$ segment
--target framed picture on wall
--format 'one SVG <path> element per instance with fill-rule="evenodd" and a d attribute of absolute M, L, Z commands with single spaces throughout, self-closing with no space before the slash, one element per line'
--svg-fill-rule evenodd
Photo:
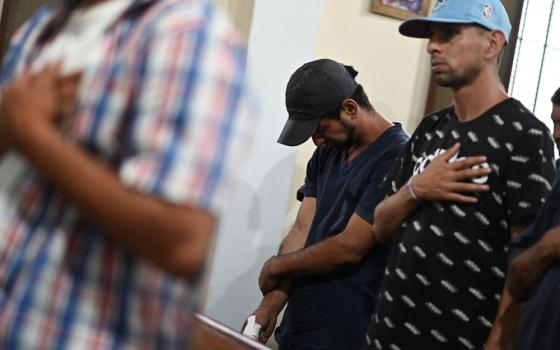
<path fill-rule="evenodd" d="M 417 16 L 427 16 L 429 12 L 431 0 L 372 0 L 372 12 L 395 18 L 402 20 Z"/>

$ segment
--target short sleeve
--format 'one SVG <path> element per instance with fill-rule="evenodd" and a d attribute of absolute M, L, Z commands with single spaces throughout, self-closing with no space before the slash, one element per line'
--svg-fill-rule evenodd
<path fill-rule="evenodd" d="M 521 224 L 531 222 L 544 202 L 551 189 L 554 176 L 554 162 L 553 143 L 548 131 L 544 127 L 539 129 L 533 128 L 528 130 L 515 142 L 512 150 L 509 154 L 508 169 L 505 180 L 506 184 L 506 194 L 507 214 L 511 225 Z"/>
<path fill-rule="evenodd" d="M 401 150 L 397 158 L 389 165 L 389 169 L 386 175 L 381 182 L 379 188 L 384 195 L 390 196 L 397 192 L 408 180 L 412 174 L 413 170 L 413 158 L 414 142 L 418 140 L 418 131 L 419 127 Z"/>
<path fill-rule="evenodd" d="M 372 225 L 374 221 L 374 213 L 376 206 L 385 198 L 385 193 L 380 189 L 380 185 L 385 177 L 388 171 L 396 161 L 399 153 L 398 149 L 387 153 L 380 162 L 376 165 L 375 171 L 372 172 L 368 180 L 368 184 L 359 200 L 354 212 Z"/>
<path fill-rule="evenodd" d="M 301 195 L 303 199 L 303 197 L 310 197 L 317 198 L 317 178 L 319 173 L 320 159 L 320 155 L 323 145 L 315 150 L 313 155 L 308 162 L 307 167 L 305 180 L 304 184 L 298 191 L 298 195 Z"/>
<path fill-rule="evenodd" d="M 303 191 L 304 187 L 304 185 L 301 185 L 296 192 L 296 200 L 300 202 L 303 202 L 305 195 Z"/>
<path fill-rule="evenodd" d="M 218 214 L 222 209 L 245 161 L 256 122 L 254 104 L 246 89 L 245 52 L 243 44 L 233 27 L 221 12 L 215 12 L 208 2 L 198 8 L 180 7 L 175 11 L 170 11 L 154 25 L 155 29 L 146 40 L 142 52 L 135 52 L 131 60 L 136 60 L 139 79 L 128 135 L 128 151 L 119 168 L 120 179 L 127 186 L 178 204 L 188 204 Z"/>
<path fill-rule="evenodd" d="M 560 184 L 556 184 L 552 192 L 539 212 L 532 224 L 528 226 L 517 236 L 509 243 L 509 257 L 510 263 L 518 255 L 533 245 L 541 239 L 546 232 L 554 226 L 559 224 L 559 217 L 560 212 L 559 208 L 560 202 Z"/>

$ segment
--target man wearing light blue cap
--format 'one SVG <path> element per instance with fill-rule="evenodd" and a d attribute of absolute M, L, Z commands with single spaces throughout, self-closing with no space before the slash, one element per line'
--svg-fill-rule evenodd
<path fill-rule="evenodd" d="M 550 190 L 554 171 L 553 143 L 547 128 L 518 101 L 508 97 L 501 84 L 498 73 L 499 57 L 510 36 L 511 28 L 506 11 L 499 0 L 438 0 L 430 17 L 411 19 L 402 23 L 399 30 L 405 36 L 429 39 L 427 49 L 431 57 L 431 69 L 437 84 L 453 90 L 454 105 L 424 118 L 388 174 L 382 186 L 388 196 L 375 209 L 373 233 L 379 242 L 395 239 L 395 246 L 389 258 L 378 300 L 366 342 L 368 348 L 397 350 L 448 349 L 507 349 L 513 345 L 513 333 L 519 306 L 511 302 L 511 297 L 503 291 L 507 268 L 506 247 L 511 238 L 532 221 Z"/>

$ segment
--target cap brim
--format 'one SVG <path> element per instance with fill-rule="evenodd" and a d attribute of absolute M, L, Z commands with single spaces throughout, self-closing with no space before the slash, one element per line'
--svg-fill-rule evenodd
<path fill-rule="evenodd" d="M 289 146 L 296 146 L 301 144 L 308 140 L 313 134 L 317 128 L 319 124 L 319 118 L 308 120 L 296 119 L 289 117 L 278 139 L 279 143 Z"/>
<path fill-rule="evenodd" d="M 464 24 L 469 24 L 474 22 L 471 21 L 461 20 L 450 18 L 431 18 L 412 18 L 405 21 L 400 24 L 399 28 L 399 32 L 403 35 L 410 37 L 419 38 L 429 38 L 431 34 L 430 25 L 434 23 Z"/>

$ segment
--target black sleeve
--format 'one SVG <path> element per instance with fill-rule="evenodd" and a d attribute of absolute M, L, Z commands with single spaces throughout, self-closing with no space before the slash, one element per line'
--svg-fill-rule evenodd
<path fill-rule="evenodd" d="M 318 147 L 309 161 L 307 165 L 306 176 L 304 184 L 298 191 L 298 196 L 301 194 L 303 201 L 303 197 L 308 197 L 317 198 L 317 177 L 319 172 L 320 162 L 320 155 L 323 147 Z"/>
<path fill-rule="evenodd" d="M 396 148 L 395 150 L 390 151 L 376 164 L 376 168 L 371 174 L 368 180 L 368 184 L 359 200 L 354 212 L 362 218 L 371 224 L 373 224 L 375 207 L 385 197 L 385 193 L 380 189 L 380 185 L 387 173 L 387 172 L 395 162 L 399 152 Z"/>
<path fill-rule="evenodd" d="M 514 147 L 510 154 L 506 179 L 505 193 L 507 209 L 510 225 L 527 223 L 533 220 L 552 188 L 551 184 L 554 177 L 554 162 L 553 143 L 548 131 L 544 127 L 540 129 L 529 129 L 515 142 Z"/>
<path fill-rule="evenodd" d="M 560 214 L 560 184 L 557 183 L 532 224 L 528 226 L 516 237 L 509 243 L 509 256 L 510 262 L 519 254 L 539 241 L 546 232 L 553 227 L 559 224 L 559 219 L 558 214 Z"/>
<path fill-rule="evenodd" d="M 296 192 L 296 200 L 300 202 L 302 202 L 305 196 L 304 192 L 303 192 L 305 185 L 301 185 Z"/>
<path fill-rule="evenodd" d="M 419 135 L 421 135 L 426 119 L 425 119 L 416 130 L 402 149 L 396 159 L 390 167 L 386 175 L 382 181 L 379 187 L 383 194 L 389 196 L 397 192 L 408 180 L 412 174 L 415 165 L 414 152 L 415 145 L 419 143 L 420 139 Z"/>

